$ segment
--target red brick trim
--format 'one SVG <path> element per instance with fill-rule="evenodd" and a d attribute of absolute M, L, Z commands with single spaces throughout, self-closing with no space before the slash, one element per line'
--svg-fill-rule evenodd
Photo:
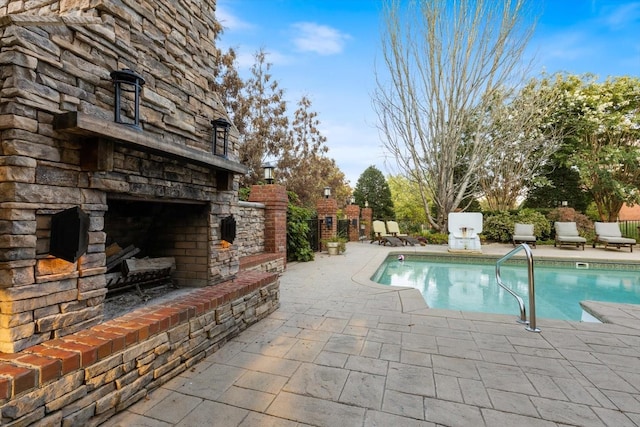
<path fill-rule="evenodd" d="M 256 271 L 240 272 L 235 279 L 209 287 L 195 289 L 188 294 L 168 302 L 135 310 L 125 315 L 92 327 L 86 330 L 28 348 L 19 353 L 11 354 L 0 353 L 0 404 L 21 394 L 35 389 L 60 378 L 68 373 L 81 368 L 85 368 L 98 361 L 120 352 L 128 347 L 196 317 L 277 281 L 278 274 Z"/>

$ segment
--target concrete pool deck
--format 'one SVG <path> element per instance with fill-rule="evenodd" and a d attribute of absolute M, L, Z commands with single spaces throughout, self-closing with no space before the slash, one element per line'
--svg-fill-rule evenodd
<path fill-rule="evenodd" d="M 235 338 L 205 360 L 150 393 L 148 397 L 107 421 L 104 426 L 442 426 L 640 426 L 640 306 L 597 304 L 596 310 L 609 316 L 614 324 L 582 323 L 537 318 L 541 333 L 528 332 L 511 316 L 429 309 L 418 290 L 378 285 L 368 280 L 389 252 L 446 252 L 446 246 L 435 246 L 394 248 L 365 243 L 348 243 L 346 253 L 335 257 L 317 253 L 314 262 L 289 264 L 281 279 L 281 308 Z M 640 262 L 640 254 L 622 250 L 559 248 L 538 246 L 533 257 Z M 511 245 L 484 245 L 482 253 L 501 255 L 512 249 Z"/>

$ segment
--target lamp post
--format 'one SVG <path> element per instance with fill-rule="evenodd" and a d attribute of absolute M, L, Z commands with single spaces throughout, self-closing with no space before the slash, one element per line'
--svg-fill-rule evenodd
<path fill-rule="evenodd" d="M 327 187 L 324 187 L 324 196 L 327 200 L 330 197 L 331 193 L 331 188 L 329 186 L 325 186 Z"/>
<path fill-rule="evenodd" d="M 213 126 L 213 155 L 219 155 L 226 158 L 228 149 L 228 140 L 229 128 L 231 127 L 231 123 L 224 118 L 220 118 L 210 121 Z M 222 133 L 222 154 L 218 154 L 218 134 L 220 130 Z"/>
<path fill-rule="evenodd" d="M 354 203 L 355 205 L 355 196 L 353 195 L 351 195 L 349 199 L 349 204 L 353 205 Z"/>
<path fill-rule="evenodd" d="M 262 166 L 263 167 L 264 175 L 265 182 L 268 184 L 273 184 L 274 180 L 274 176 L 273 175 L 275 167 L 271 164 L 267 163 Z"/>

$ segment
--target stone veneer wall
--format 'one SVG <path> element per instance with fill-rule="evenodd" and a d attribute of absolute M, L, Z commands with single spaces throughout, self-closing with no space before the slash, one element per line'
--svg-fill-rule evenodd
<path fill-rule="evenodd" d="M 265 250 L 264 241 L 265 243 L 265 205 L 261 203 L 239 201 L 239 212 L 237 220 L 237 224 L 236 239 L 234 243 L 238 250 L 240 257 L 252 256 L 253 255 L 262 254 Z"/>
<path fill-rule="evenodd" d="M 228 340 L 275 310 L 279 304 L 278 275 L 256 271 L 240 273 L 236 279 L 215 286 L 197 289 L 185 296 L 167 303 L 140 309 L 92 328 L 35 346 L 15 354 L 0 354 L 0 426 L 95 426 L 144 397 L 152 390 L 168 381 L 218 349 Z"/>
<path fill-rule="evenodd" d="M 0 352 L 15 352 L 99 324 L 106 291 L 104 217 L 111 194 L 150 200 L 202 202 L 206 210 L 206 265 L 199 265 L 200 274 L 194 285 L 213 284 L 227 280 L 239 271 L 239 253 L 221 245 L 219 225 L 222 218 L 237 213 L 237 176 L 202 160 L 211 159 L 212 119 L 227 115 L 215 90 L 213 65 L 218 54 L 213 38 L 220 27 L 215 18 L 215 1 L 146 0 L 73 0 L 13 1 L 0 0 L 0 337 Z M 90 215 L 88 251 L 76 262 L 67 262 L 49 255 L 50 219 L 55 212 L 78 206 Z M 140 107 L 141 131 L 136 133 L 127 125 L 113 123 L 114 88 L 109 72 L 129 67 L 145 78 Z M 100 136 L 78 135 L 56 129 L 56 117 L 68 112 L 81 115 L 103 127 Z M 147 149 L 126 142 L 141 138 L 180 153 L 189 152 L 188 157 L 168 155 L 166 149 Z M 222 160 L 214 159 L 215 165 L 237 162 L 237 133 L 232 127 L 229 156 Z M 133 115 L 130 95 L 122 100 L 127 117 Z"/>

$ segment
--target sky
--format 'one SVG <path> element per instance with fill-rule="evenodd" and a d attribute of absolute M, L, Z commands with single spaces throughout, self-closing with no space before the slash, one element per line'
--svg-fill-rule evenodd
<path fill-rule="evenodd" d="M 377 116 L 373 108 L 372 95 L 376 87 L 375 70 L 380 68 L 381 0 L 218 0 L 217 17 L 225 29 L 218 43 L 222 49 L 233 47 L 238 53 L 238 64 L 242 77 L 248 77 L 257 50 L 264 49 L 273 77 L 284 91 L 290 114 L 295 111 L 297 101 L 306 95 L 311 101 L 311 110 L 318 114 L 320 132 L 327 138 L 328 156 L 334 159 L 353 189 L 366 167 L 374 165 L 386 175 L 395 173 L 392 160 L 385 156 L 377 126 Z M 527 56 L 533 60 L 534 72 L 582 74 L 591 72 L 603 80 L 608 77 L 629 76 L 640 78 L 640 0 L 534 0 L 539 14 L 535 32 L 528 46 Z"/>

